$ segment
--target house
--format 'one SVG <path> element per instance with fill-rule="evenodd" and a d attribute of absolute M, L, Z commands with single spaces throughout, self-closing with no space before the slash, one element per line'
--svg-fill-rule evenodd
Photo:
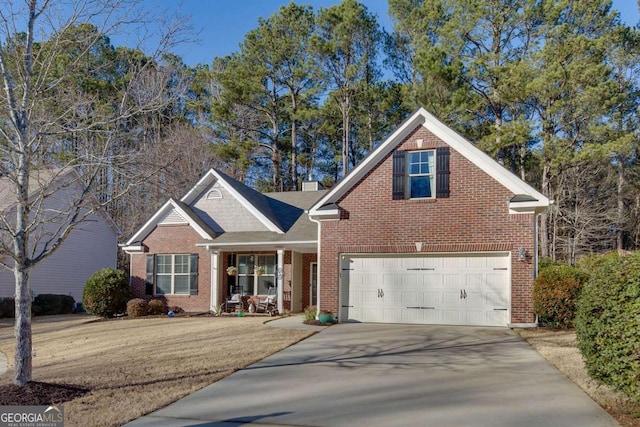
<path fill-rule="evenodd" d="M 64 241 L 52 254 L 38 262 L 30 273 L 31 294 L 55 294 L 72 296 L 77 303 L 81 303 L 84 286 L 89 277 L 98 270 L 107 267 L 116 268 L 119 229 L 105 211 L 100 210 L 90 215 L 81 223 L 75 226 Z M 76 181 L 77 176 L 73 170 L 59 170 L 34 170 L 30 177 L 30 200 L 37 203 L 35 207 L 39 212 L 39 220 L 34 221 L 35 229 L 31 235 L 30 249 L 37 253 L 45 242 L 60 233 L 60 227 L 67 219 L 65 212 L 77 199 L 82 190 Z M 7 221 L 12 221 L 14 213 L 13 188 L 8 177 L 1 177 L 0 182 L 0 211 Z M 12 271 L 0 268 L 0 297 L 15 297 L 15 279 Z M 8 257 L 4 257 L 5 264 L 13 265 Z M 0 225 L 3 234 L 7 232 L 5 225 Z"/>
<path fill-rule="evenodd" d="M 212 168 L 180 201 L 169 200 L 127 243 L 125 249 L 130 254 L 133 291 L 140 296 L 162 295 L 169 302 L 189 310 L 214 309 L 239 285 L 244 293 L 264 295 L 270 286 L 277 286 L 279 310 L 299 311 L 312 303 L 335 314 L 339 321 L 420 323 L 499 326 L 536 324 L 532 301 L 532 288 L 537 263 L 536 228 L 537 216 L 549 206 L 549 200 L 423 109 L 419 109 L 333 189 L 283 193 L 260 194 Z M 237 276 L 226 275 L 228 265 L 237 266 Z M 265 266 L 265 275 L 256 275 L 256 266 Z"/>
<path fill-rule="evenodd" d="M 123 249 L 131 256 L 131 282 L 134 296 L 150 298 L 163 298 L 169 306 L 178 306 L 187 311 L 215 311 L 230 293 L 237 292 L 248 295 L 267 295 L 269 288 L 277 287 L 278 310 L 302 311 L 306 307 L 315 303 L 315 280 L 318 228 L 304 212 L 327 191 L 312 185 L 307 191 L 261 194 L 216 169 L 210 169 L 181 200 L 168 200 L 126 243 Z M 226 274 L 229 266 L 237 267 L 236 275 Z"/>

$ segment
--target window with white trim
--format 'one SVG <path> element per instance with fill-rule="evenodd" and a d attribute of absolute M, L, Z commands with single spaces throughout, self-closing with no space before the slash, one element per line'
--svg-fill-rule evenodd
<path fill-rule="evenodd" d="M 147 256 L 155 258 L 152 263 L 148 257 L 147 264 L 147 282 L 154 283 L 155 294 L 160 295 L 167 295 L 171 294 L 180 295 L 197 295 L 198 254 L 157 254 Z M 148 270 L 153 265 L 153 272 Z"/>
<path fill-rule="evenodd" d="M 276 286 L 276 255 L 271 254 L 247 255 L 243 254 L 237 256 L 238 262 L 238 268 L 237 272 L 238 286 L 242 286 L 242 293 L 249 295 L 266 295 L 270 287 Z"/>
<path fill-rule="evenodd" d="M 411 199 L 422 198 L 435 198 L 435 168 L 435 150 L 420 151 L 408 152 L 407 166 L 408 186 Z"/>
<path fill-rule="evenodd" d="M 393 172 L 392 177 L 392 200 L 419 199 L 450 198 L 450 147 L 444 146 L 434 150 L 416 151 L 409 151 L 397 150 L 393 152 L 392 161 Z"/>

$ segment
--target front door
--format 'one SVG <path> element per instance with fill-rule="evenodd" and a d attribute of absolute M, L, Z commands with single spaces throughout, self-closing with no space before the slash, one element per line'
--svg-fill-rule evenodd
<path fill-rule="evenodd" d="M 317 262 L 311 263 L 310 274 L 310 305 L 315 306 L 317 305 L 317 275 L 318 269 Z"/>

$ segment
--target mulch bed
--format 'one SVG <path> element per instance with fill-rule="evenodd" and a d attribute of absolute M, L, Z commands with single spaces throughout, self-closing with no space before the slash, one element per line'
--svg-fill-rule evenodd
<path fill-rule="evenodd" d="M 20 387 L 14 384 L 0 384 L 0 405 L 30 405 L 28 406 L 59 404 L 66 402 L 89 393 L 90 390 L 73 385 L 38 382 L 29 382 L 24 387 Z"/>

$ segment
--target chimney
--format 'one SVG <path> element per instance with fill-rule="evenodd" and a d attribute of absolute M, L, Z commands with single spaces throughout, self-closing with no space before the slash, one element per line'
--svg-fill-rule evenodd
<path fill-rule="evenodd" d="M 322 190 L 323 188 L 319 181 L 303 181 L 302 184 L 302 191 L 315 191 Z"/>

